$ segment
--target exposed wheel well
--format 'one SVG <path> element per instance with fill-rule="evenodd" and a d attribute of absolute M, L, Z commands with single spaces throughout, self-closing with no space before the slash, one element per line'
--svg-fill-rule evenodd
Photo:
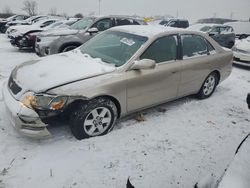
<path fill-rule="evenodd" d="M 118 118 L 120 117 L 121 111 L 121 106 L 119 101 L 115 98 L 111 96 L 107 95 L 102 95 L 104 96 L 99 96 L 94 98 L 100 98 L 100 97 L 104 98 L 108 98 L 109 99 L 115 104 L 117 108 Z"/>
<path fill-rule="evenodd" d="M 89 101 L 85 100 L 77 99 L 79 100 L 76 100 L 69 104 L 64 111 L 66 113 L 64 114 L 69 114 L 75 109 L 81 105 L 86 103 Z M 107 98 L 113 102 L 116 106 L 117 108 L 118 118 L 120 117 L 121 111 L 121 107 L 119 101 L 115 98 L 111 96 L 105 95 L 101 96 L 99 96 L 92 99 L 101 98 L 101 97 L 103 98 Z"/>
<path fill-rule="evenodd" d="M 59 50 L 59 53 L 61 53 L 64 49 L 65 48 L 68 46 L 72 46 L 70 45 L 74 46 L 73 45 L 78 47 L 83 44 L 76 42 L 70 42 L 72 43 L 67 43 L 62 45 Z"/>
<path fill-rule="evenodd" d="M 215 73 L 216 74 L 218 78 L 217 85 L 219 84 L 221 76 L 220 77 L 220 72 L 217 70 L 216 70 L 211 73 Z"/>

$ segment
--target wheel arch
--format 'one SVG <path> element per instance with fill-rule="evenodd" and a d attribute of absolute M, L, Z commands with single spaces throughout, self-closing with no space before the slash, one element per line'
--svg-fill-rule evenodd
<path fill-rule="evenodd" d="M 59 53 L 61 53 L 65 47 L 72 45 L 74 45 L 78 47 L 82 45 L 82 43 L 78 42 L 68 42 L 63 44 L 62 44 L 60 48 L 59 49 Z"/>
<path fill-rule="evenodd" d="M 71 102 L 65 109 L 66 113 L 67 111 L 71 111 L 76 108 L 80 105 L 86 104 L 88 101 L 99 98 L 106 98 L 110 100 L 114 103 L 117 108 L 118 118 L 120 117 L 121 113 L 121 106 L 119 100 L 114 97 L 110 95 L 99 95 L 101 96 L 96 96 L 90 99 L 77 99 Z"/>
<path fill-rule="evenodd" d="M 218 85 L 220 83 L 221 75 L 219 71 L 217 70 L 212 71 L 210 74 L 215 73 L 216 74 L 218 79 L 216 84 Z"/>
<path fill-rule="evenodd" d="M 121 114 L 121 106 L 119 100 L 114 97 L 110 95 L 99 95 L 101 96 L 97 96 L 91 99 L 102 98 L 106 98 L 112 101 L 115 105 L 117 109 L 118 117 L 119 118 Z"/>

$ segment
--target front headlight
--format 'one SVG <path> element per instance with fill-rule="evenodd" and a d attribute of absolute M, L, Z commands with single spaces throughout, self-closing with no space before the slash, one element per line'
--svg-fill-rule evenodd
<path fill-rule="evenodd" d="M 22 97 L 20 101 L 25 107 L 37 109 L 44 110 L 58 110 L 62 109 L 67 102 L 68 98 L 67 96 L 59 96 L 44 94 L 35 94 L 30 92 L 28 93 L 27 93 Z"/>

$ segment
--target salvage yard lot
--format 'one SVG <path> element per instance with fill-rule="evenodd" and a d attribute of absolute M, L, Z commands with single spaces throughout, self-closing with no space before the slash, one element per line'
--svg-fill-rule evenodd
<path fill-rule="evenodd" d="M 193 97 L 188 97 L 144 111 L 145 121 L 138 122 L 134 119 L 135 115 L 124 118 L 117 123 L 115 129 L 107 135 L 80 141 L 76 140 L 71 134 L 67 126 L 56 126 L 53 130 L 54 134 L 52 138 L 41 140 L 34 140 L 26 138 L 15 131 L 7 119 L 2 96 L 0 93 L 0 187 L 8 188 L 17 187 L 33 188 L 44 187 L 52 188 L 59 187 L 76 187 L 101 188 L 112 187 L 116 188 L 125 187 L 128 176 L 136 188 L 192 187 L 195 182 L 208 174 L 213 173 L 217 179 L 231 160 L 237 147 L 241 141 L 250 131 L 250 114 L 245 101 L 247 93 L 250 92 L 250 75 L 248 70 L 234 68 L 231 76 L 219 86 L 214 94 L 208 100 L 198 100 Z M 19 51 L 10 45 L 6 36 L 2 34 L 0 38 L 0 89 L 14 67 L 22 62 L 39 58 L 34 53 Z"/>

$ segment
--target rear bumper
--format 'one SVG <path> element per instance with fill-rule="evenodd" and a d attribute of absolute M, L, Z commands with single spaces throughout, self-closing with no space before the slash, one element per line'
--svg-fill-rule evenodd
<path fill-rule="evenodd" d="M 7 83 L 8 82 L 5 82 L 2 90 L 5 104 L 6 110 L 8 117 L 8 118 L 13 126 L 15 127 L 17 131 L 26 136 L 34 138 L 42 138 L 46 137 L 51 136 L 51 135 L 47 129 L 47 125 L 42 122 L 38 114 L 33 110 L 24 106 L 12 96 L 8 88 Z"/>

